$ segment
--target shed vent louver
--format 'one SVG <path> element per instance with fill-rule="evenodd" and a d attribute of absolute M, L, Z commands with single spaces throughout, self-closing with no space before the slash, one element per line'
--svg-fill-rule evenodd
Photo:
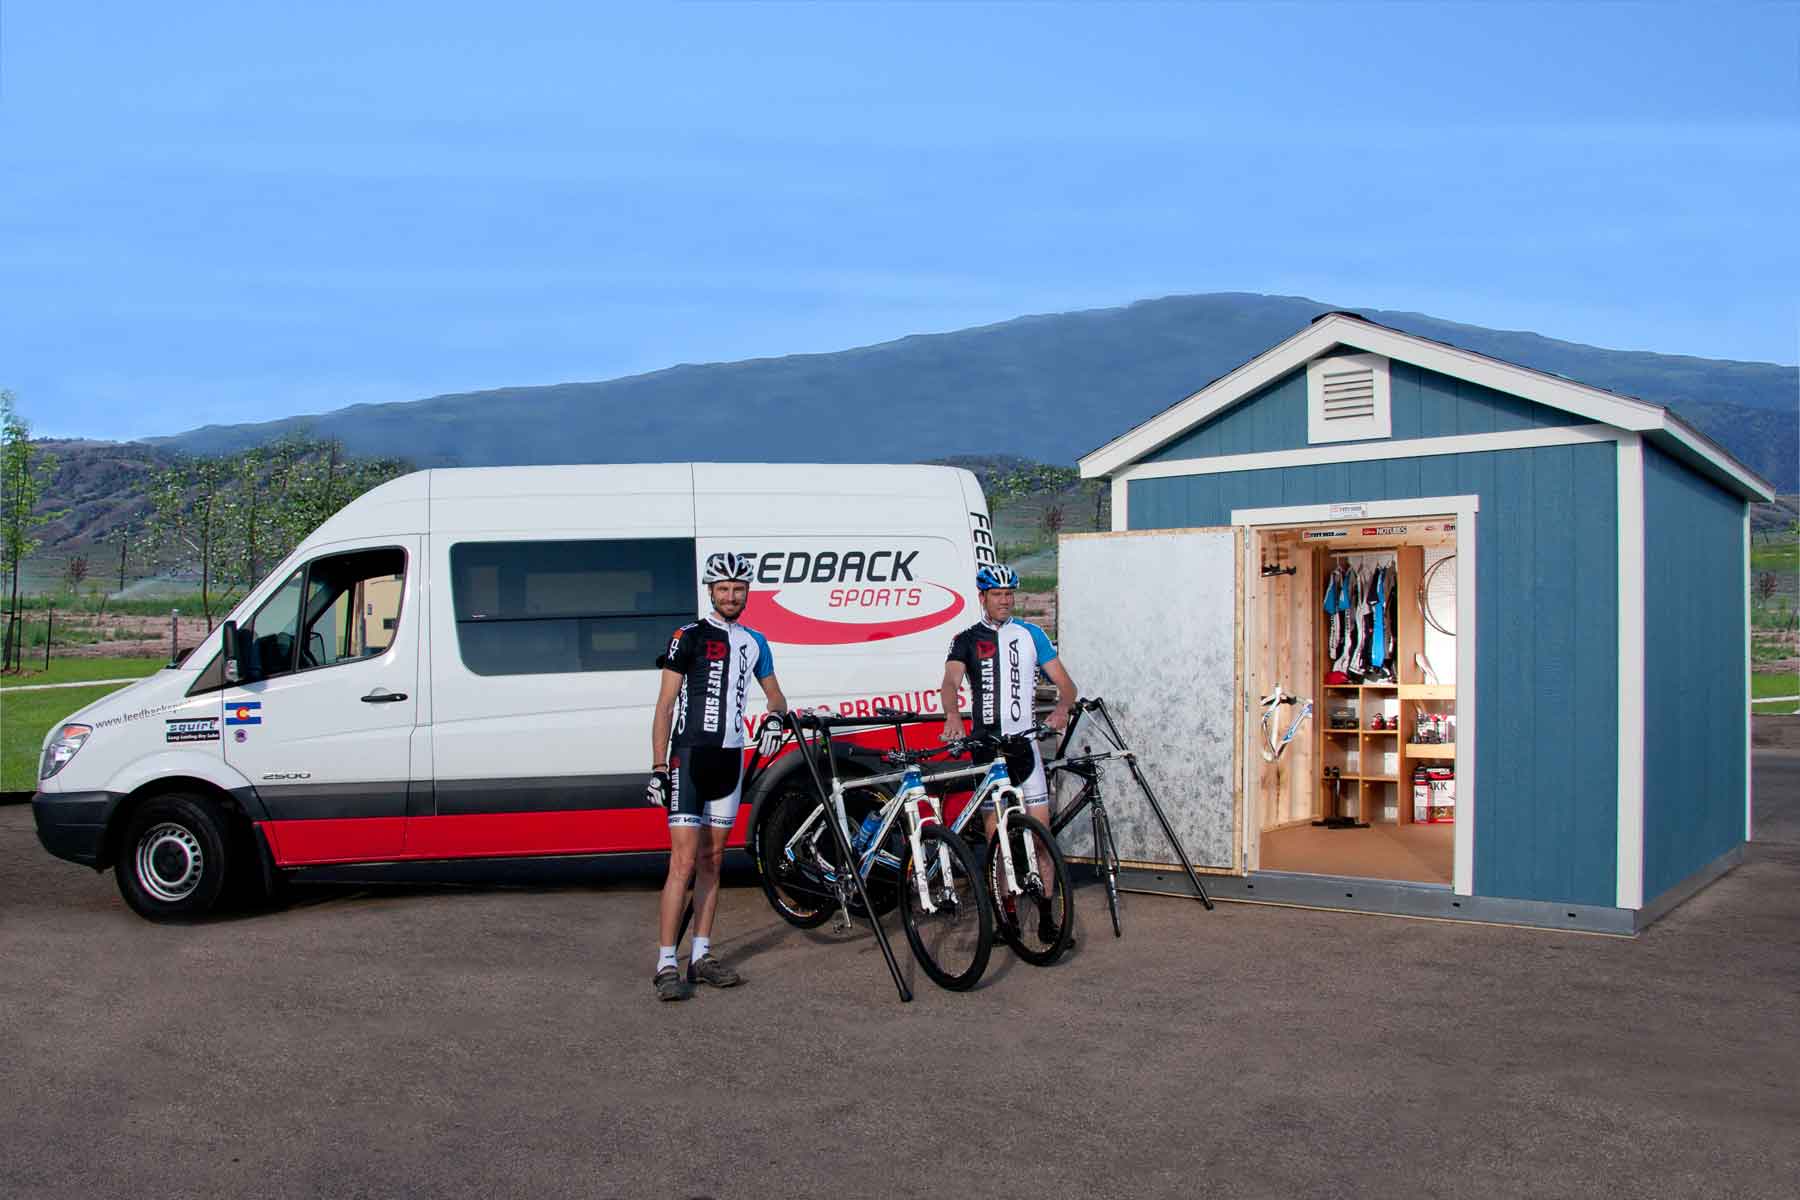
<path fill-rule="evenodd" d="M 1308 365 L 1308 432 L 1310 443 L 1386 438 L 1391 435 L 1388 362 L 1384 357 L 1368 354 L 1340 355 L 1314 361 Z"/>
<path fill-rule="evenodd" d="M 1324 371 L 1322 379 L 1323 416 L 1328 421 L 1369 418 L 1375 414 L 1375 391 L 1372 368 L 1352 368 Z"/>

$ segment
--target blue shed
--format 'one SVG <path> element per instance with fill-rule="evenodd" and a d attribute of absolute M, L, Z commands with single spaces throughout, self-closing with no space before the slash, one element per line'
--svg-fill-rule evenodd
<path fill-rule="evenodd" d="M 1211 886 L 1218 895 L 1355 909 L 1633 933 L 1737 863 L 1752 829 L 1749 747 L 1749 503 L 1773 498 L 1771 487 L 1666 408 L 1387 328 L 1346 313 L 1332 313 L 1081 459 L 1082 476 L 1111 480 L 1114 532 L 1231 529 L 1239 555 L 1240 843 Z M 1257 699 L 1275 686 L 1314 702 L 1313 720 L 1270 762 Z M 1273 722 L 1276 742 L 1291 723 L 1292 706 Z"/>

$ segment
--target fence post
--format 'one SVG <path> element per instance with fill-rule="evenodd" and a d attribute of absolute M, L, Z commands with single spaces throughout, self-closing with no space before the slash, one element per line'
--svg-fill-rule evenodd
<path fill-rule="evenodd" d="M 179 608 L 172 608 L 170 616 L 171 641 L 170 660 L 169 665 L 173 666 L 177 664 L 178 648 Z"/>
<path fill-rule="evenodd" d="M 54 610 L 52 606 L 47 611 L 45 654 L 44 667 L 46 671 L 50 668 L 51 657 L 51 644 L 53 639 Z"/>

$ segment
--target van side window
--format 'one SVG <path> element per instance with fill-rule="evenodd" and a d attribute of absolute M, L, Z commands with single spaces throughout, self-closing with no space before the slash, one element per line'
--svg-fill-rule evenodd
<path fill-rule="evenodd" d="M 242 682 L 246 683 L 377 656 L 387 650 L 397 633 L 406 569 L 406 552 L 397 546 L 323 556 L 294 571 L 242 626 L 240 633 Z M 216 691 L 225 685 L 217 654 L 186 694 Z"/>
<path fill-rule="evenodd" d="M 405 574 L 405 552 L 396 546 L 329 556 L 315 560 L 307 566 L 304 635 L 297 651 L 302 670 L 378 656 L 391 645 L 397 628 Z"/>
<path fill-rule="evenodd" d="M 294 671 L 294 649 L 299 620 L 301 588 L 304 568 L 293 572 L 257 611 L 240 633 L 242 675 L 245 681 L 270 678 Z"/>
<path fill-rule="evenodd" d="M 697 588 L 694 539 L 656 539 L 457 543 L 450 550 L 452 595 L 460 653 L 466 668 L 482 676 L 652 669 L 673 628 L 694 619 Z"/>

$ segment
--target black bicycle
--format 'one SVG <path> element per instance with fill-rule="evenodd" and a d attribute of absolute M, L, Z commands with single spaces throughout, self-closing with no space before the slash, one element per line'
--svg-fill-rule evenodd
<path fill-rule="evenodd" d="M 1195 889 L 1198 898 L 1210 912 L 1214 906 L 1158 802 L 1132 751 L 1115 725 L 1101 698 L 1077 700 L 1055 758 L 1044 763 L 1047 776 L 1063 771 L 1084 781 L 1073 802 L 1055 814 L 1050 827 L 1058 836 L 1085 811 L 1089 814 L 1096 868 L 1104 884 L 1115 937 L 1123 936 L 1120 915 L 1120 860 L 1101 786 L 1104 764 L 1116 760 L 1124 764 L 1150 806 Z M 1103 746 L 1097 750 L 1085 742 L 1078 752 L 1071 752 L 1078 731 L 1088 713 L 1096 715 Z"/>

